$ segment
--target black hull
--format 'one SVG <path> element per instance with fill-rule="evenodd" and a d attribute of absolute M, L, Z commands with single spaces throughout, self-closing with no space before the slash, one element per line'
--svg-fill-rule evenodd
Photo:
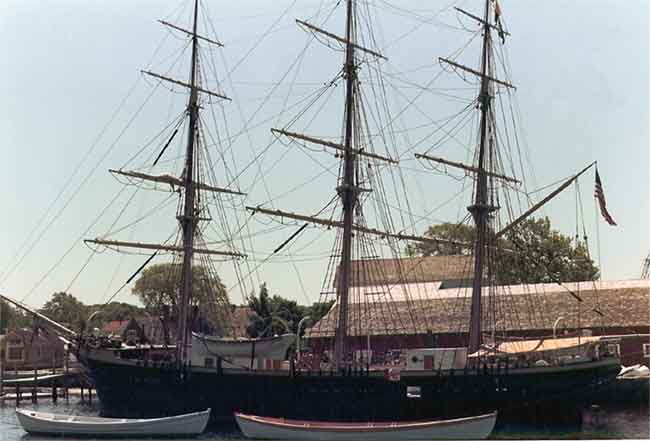
<path fill-rule="evenodd" d="M 410 374 L 395 382 L 364 372 L 351 372 L 346 375 L 296 373 L 292 376 L 285 373 L 238 373 L 194 370 L 182 376 L 175 369 L 114 364 L 104 361 L 86 360 L 101 403 L 102 415 L 114 417 L 149 417 L 212 409 L 211 422 L 232 422 L 234 412 L 289 418 L 347 421 L 390 421 L 467 416 L 498 410 L 500 423 L 543 415 L 554 423 L 576 423 L 586 399 L 595 388 L 614 379 L 619 370 L 618 364 L 602 364 L 585 369 L 549 371 L 544 373 L 531 369 L 529 373 L 496 372 L 487 370 L 469 371 L 456 371 L 454 375 Z M 420 386 L 420 397 L 407 397 L 407 386 Z"/>

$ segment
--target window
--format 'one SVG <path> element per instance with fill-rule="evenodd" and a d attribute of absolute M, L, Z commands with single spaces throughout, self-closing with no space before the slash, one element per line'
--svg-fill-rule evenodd
<path fill-rule="evenodd" d="M 7 361 L 23 361 L 23 349 L 19 347 L 10 347 L 8 348 L 7 357 Z"/>
<path fill-rule="evenodd" d="M 21 338 L 19 337 L 10 337 L 8 340 L 8 345 L 13 346 L 23 346 L 23 342 Z"/>
<path fill-rule="evenodd" d="M 125 339 L 127 344 L 133 346 L 131 345 L 135 345 L 138 339 L 138 334 L 136 330 L 132 329 L 128 329 L 125 334 Z"/>
<path fill-rule="evenodd" d="M 421 398 L 421 387 L 419 386 L 407 386 L 407 390 L 406 392 L 407 398 L 415 399 L 420 398 Z"/>
<path fill-rule="evenodd" d="M 644 343 L 643 346 L 643 356 L 646 357 L 650 357 L 650 343 Z"/>
<path fill-rule="evenodd" d="M 619 357 L 621 356 L 621 347 L 622 346 L 617 343 L 611 343 L 607 345 L 607 352 L 612 355 Z"/>
<path fill-rule="evenodd" d="M 608 344 L 607 347 L 607 351 L 611 354 L 618 357 L 620 356 L 620 345 L 618 344 Z"/>

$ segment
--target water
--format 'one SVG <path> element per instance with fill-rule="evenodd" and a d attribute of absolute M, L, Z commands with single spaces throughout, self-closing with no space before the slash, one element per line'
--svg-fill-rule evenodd
<path fill-rule="evenodd" d="M 650 422 L 648 404 L 623 408 L 588 411 L 585 415 L 585 422 L 581 428 L 546 428 L 542 429 L 528 426 L 509 427 L 492 433 L 491 439 L 650 439 Z M 69 439 L 75 439 L 68 437 L 48 437 L 28 435 L 20 426 L 17 420 L 13 404 L 0 405 L 0 441 L 21 441 L 36 440 L 43 441 Z M 46 402 L 36 405 L 29 403 L 23 403 L 23 407 L 47 412 L 82 415 L 98 415 L 97 402 L 91 406 L 83 404 L 76 400 L 72 400 L 68 403 L 61 401 L 56 405 Z M 234 428 L 229 430 L 209 431 L 192 440 L 207 440 L 215 441 L 234 440 L 243 440 L 243 436 Z"/>

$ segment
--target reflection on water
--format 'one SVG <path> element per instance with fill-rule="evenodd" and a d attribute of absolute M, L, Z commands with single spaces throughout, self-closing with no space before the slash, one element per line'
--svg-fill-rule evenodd
<path fill-rule="evenodd" d="M 493 433 L 490 439 L 650 439 L 650 421 L 648 404 L 620 406 L 604 408 L 595 406 L 583 412 L 583 422 L 581 426 L 570 427 L 566 426 L 540 428 L 522 425 L 518 426 L 511 425 Z"/>
<path fill-rule="evenodd" d="M 571 428 L 566 427 L 550 428 L 541 429 L 529 426 L 510 426 L 493 433 L 491 439 L 650 439 L 650 422 L 648 404 L 644 405 L 612 408 L 595 408 L 585 411 L 583 426 Z M 40 440 L 45 441 L 67 439 L 75 439 L 68 437 L 52 437 L 28 435 L 22 430 L 16 417 L 13 403 L 0 406 L 0 441 L 17 441 Z M 96 402 L 91 406 L 72 400 L 68 403 L 62 401 L 55 405 L 48 403 L 43 403 L 36 405 L 24 402 L 23 407 L 46 412 L 51 412 L 74 415 L 97 415 L 99 410 Z M 228 440 L 240 440 L 244 438 L 234 427 L 229 429 L 210 430 L 193 440 L 209 440 L 213 441 Z M 157 441 L 152 438 L 147 438 L 152 441 Z"/>

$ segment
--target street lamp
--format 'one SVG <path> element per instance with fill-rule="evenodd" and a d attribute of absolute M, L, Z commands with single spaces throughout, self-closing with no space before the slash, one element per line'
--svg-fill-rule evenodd
<path fill-rule="evenodd" d="M 101 310 L 97 310 L 90 314 L 86 320 L 86 327 L 88 327 L 89 329 L 89 331 L 92 335 L 92 329 L 90 329 L 90 327 L 91 322 L 94 318 L 96 316 L 102 313 L 102 311 Z"/>
<path fill-rule="evenodd" d="M 297 350 L 297 360 L 300 361 L 301 354 L 300 351 L 300 338 L 302 326 L 305 321 L 310 320 L 311 320 L 311 316 L 305 316 L 298 322 L 297 329 L 296 352 Z"/>
<path fill-rule="evenodd" d="M 150 344 L 152 344 L 153 336 L 154 329 L 153 328 L 154 324 L 152 316 L 145 310 L 144 313 L 147 317 L 150 325 L 149 332 L 151 338 L 150 340 Z M 144 332 L 145 338 L 147 338 L 147 334 L 148 333 Z"/>
<path fill-rule="evenodd" d="M 553 325 L 553 337 L 555 340 L 556 336 L 556 331 L 557 325 L 558 325 L 560 321 L 564 320 L 564 318 L 563 316 L 559 316 L 556 320 Z"/>
<path fill-rule="evenodd" d="M 93 318 L 97 315 L 102 313 L 102 311 L 100 310 L 96 310 L 98 311 L 95 311 L 86 319 L 86 323 L 90 323 Z"/>

